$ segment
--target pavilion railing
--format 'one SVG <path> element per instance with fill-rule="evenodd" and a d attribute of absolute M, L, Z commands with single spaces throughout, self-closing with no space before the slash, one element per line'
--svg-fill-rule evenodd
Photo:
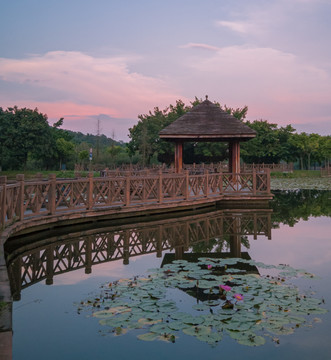
<path fill-rule="evenodd" d="M 331 166 L 326 166 L 323 168 L 321 168 L 321 177 L 331 177 Z"/>
<path fill-rule="evenodd" d="M 144 176 L 153 174 L 157 174 L 161 171 L 164 173 L 175 173 L 175 167 L 167 167 L 164 163 L 163 165 L 144 167 L 133 165 L 122 166 L 115 169 L 105 169 L 100 172 L 100 176 L 104 177 L 123 176 Z M 293 163 L 272 163 L 268 164 L 264 163 L 253 163 L 251 164 L 241 163 L 241 173 L 255 171 L 263 172 L 267 169 L 273 172 L 293 172 L 294 167 Z M 187 170 L 192 175 L 204 174 L 206 172 L 212 173 L 229 172 L 228 163 L 218 162 L 217 163 L 183 164 L 183 170 Z"/>
<path fill-rule="evenodd" d="M 190 175 L 187 170 L 179 174 L 161 172 L 143 176 L 122 176 L 94 178 L 91 172 L 86 178 L 70 179 L 57 179 L 55 175 L 50 175 L 48 179 L 39 179 L 32 181 L 26 181 L 23 175 L 17 175 L 16 182 L 8 184 L 5 176 L 0 177 L 0 229 L 4 228 L 8 223 L 34 217 L 68 213 L 74 211 L 91 210 L 104 207 L 121 206 L 132 206 L 181 202 L 196 200 L 201 200 L 212 197 L 233 196 L 247 197 L 252 196 L 270 196 L 270 170 L 260 173 L 253 170 L 253 172 L 236 174 L 228 173 L 211 173 L 207 171 L 200 175 Z"/>

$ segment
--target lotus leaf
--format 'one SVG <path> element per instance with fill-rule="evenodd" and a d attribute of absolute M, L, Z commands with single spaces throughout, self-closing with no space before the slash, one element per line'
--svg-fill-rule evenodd
<path fill-rule="evenodd" d="M 139 339 L 145 341 L 151 341 L 156 340 L 159 336 L 158 334 L 150 332 L 142 334 L 141 334 L 136 337 Z"/>
<path fill-rule="evenodd" d="M 100 325 L 111 327 L 114 335 L 122 335 L 129 330 L 142 328 L 148 332 L 138 335 L 139 339 L 149 341 L 158 339 L 173 342 L 180 331 L 197 339 L 213 345 L 222 339 L 223 331 L 225 331 L 240 344 L 251 346 L 264 345 L 265 339 L 261 335 L 262 329 L 272 334 L 285 335 L 293 333 L 296 327 L 309 323 L 306 315 L 326 313 L 321 300 L 314 298 L 309 294 L 300 294 L 299 289 L 292 284 L 288 284 L 288 279 L 296 277 L 312 277 L 313 275 L 301 269 L 297 270 L 287 265 L 266 265 L 260 262 L 234 258 L 222 259 L 200 258 L 198 263 L 192 263 L 182 260 L 176 261 L 152 272 L 145 278 L 124 279 L 103 285 L 101 294 L 79 304 L 80 311 L 85 307 L 90 310 L 94 317 L 100 319 Z M 245 274 L 240 268 L 233 265 L 243 263 L 270 270 L 277 275 L 261 276 L 257 274 Z M 200 302 L 186 312 L 179 312 L 177 302 L 183 300 L 183 294 L 195 296 Z M 231 289 L 225 293 L 219 290 L 219 286 L 229 282 Z M 243 301 L 237 301 L 234 297 L 235 293 L 243 295 Z M 229 271 L 228 275 L 218 275 L 225 270 Z M 101 310 L 94 312 L 96 303 Z M 204 313 L 198 317 L 197 311 Z M 208 265 L 212 265 L 208 270 Z"/>
<path fill-rule="evenodd" d="M 184 329 L 183 330 L 184 333 L 188 335 L 195 336 L 199 336 L 206 335 L 211 333 L 211 327 L 209 326 L 202 326 L 204 325 L 197 326 L 193 325 Z"/>

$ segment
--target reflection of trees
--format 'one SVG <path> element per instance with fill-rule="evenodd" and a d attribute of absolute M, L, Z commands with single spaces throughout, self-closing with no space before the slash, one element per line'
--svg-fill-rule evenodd
<path fill-rule="evenodd" d="M 327 191 L 311 190 L 299 190 L 295 191 L 275 191 L 275 196 L 270 206 L 273 208 L 272 220 L 274 225 L 281 223 L 291 226 L 293 226 L 300 220 L 308 220 L 309 217 L 330 216 L 331 218 L 331 192 Z"/>
<path fill-rule="evenodd" d="M 220 252 L 227 252 L 230 250 L 231 244 L 231 236 L 229 235 L 223 235 L 223 237 L 222 238 L 218 238 L 210 239 L 208 243 L 201 242 L 193 245 L 191 250 L 195 253 L 212 252 L 222 253 Z M 246 249 L 250 249 L 250 245 L 249 240 L 247 235 L 243 236 L 241 236 L 240 242 Z"/>

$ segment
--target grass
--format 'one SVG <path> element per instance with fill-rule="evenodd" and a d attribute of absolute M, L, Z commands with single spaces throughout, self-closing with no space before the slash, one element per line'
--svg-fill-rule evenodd
<path fill-rule="evenodd" d="M 66 170 L 64 171 L 4 171 L 0 172 L 0 176 L 7 176 L 7 180 L 15 180 L 17 174 L 23 174 L 27 180 L 36 178 L 36 174 L 41 173 L 43 178 L 48 178 L 49 174 L 56 174 L 56 178 L 74 178 L 76 173 L 72 170 Z M 317 178 L 321 177 L 320 170 L 294 170 L 293 173 L 271 172 L 271 177 L 274 178 Z M 85 178 L 89 172 L 85 171 L 79 173 Z M 99 172 L 95 172 L 94 176 L 99 176 Z"/>

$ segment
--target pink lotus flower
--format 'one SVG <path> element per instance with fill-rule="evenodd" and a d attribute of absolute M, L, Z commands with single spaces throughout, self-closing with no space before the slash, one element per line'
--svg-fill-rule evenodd
<path fill-rule="evenodd" d="M 236 294 L 238 293 L 234 294 L 234 298 L 239 301 L 242 301 L 243 300 L 243 296 L 240 294 Z"/>
<path fill-rule="evenodd" d="M 226 285 L 220 285 L 219 287 L 224 290 L 226 291 L 230 291 L 232 288 L 230 286 Z"/>
<path fill-rule="evenodd" d="M 207 265 L 207 269 L 209 270 L 212 269 L 212 265 Z"/>

